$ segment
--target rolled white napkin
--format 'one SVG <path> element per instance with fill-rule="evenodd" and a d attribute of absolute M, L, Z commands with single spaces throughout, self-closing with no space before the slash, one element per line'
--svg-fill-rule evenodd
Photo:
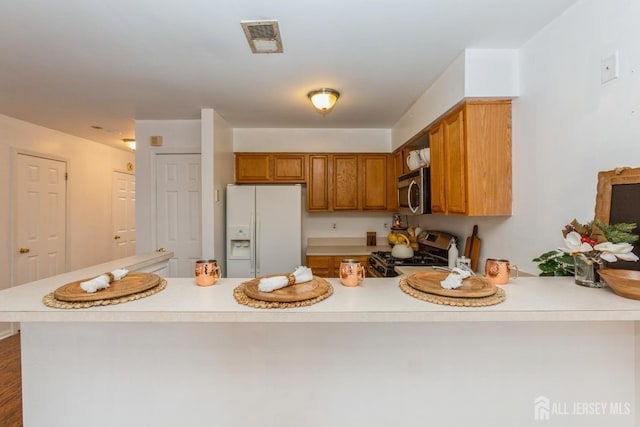
<path fill-rule="evenodd" d="M 124 269 L 116 269 L 111 272 L 97 277 L 90 280 L 86 281 L 80 283 L 80 287 L 87 293 L 94 293 L 98 290 L 108 288 L 112 281 L 120 280 L 128 274 L 128 270 Z"/>
<path fill-rule="evenodd" d="M 441 281 L 441 287 L 447 289 L 456 289 L 462 286 L 462 281 L 472 274 L 468 271 L 456 267 L 452 268 L 451 273 L 444 279 L 446 280 Z"/>
<path fill-rule="evenodd" d="M 306 282 L 313 279 L 313 274 L 311 269 L 300 265 L 292 274 L 285 276 L 276 276 L 264 278 L 261 279 L 258 286 L 259 291 L 268 292 L 285 287 L 289 285 Z M 292 284 L 290 282 L 289 277 L 293 276 Z"/>

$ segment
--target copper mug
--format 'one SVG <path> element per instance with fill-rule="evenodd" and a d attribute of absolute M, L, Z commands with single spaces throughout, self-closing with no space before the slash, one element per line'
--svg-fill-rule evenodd
<path fill-rule="evenodd" d="M 359 260 L 355 259 L 345 259 L 341 261 L 340 268 L 340 279 L 341 283 L 345 286 L 352 287 L 357 286 L 364 280 L 365 274 L 365 268 L 361 264 Z"/>
<path fill-rule="evenodd" d="M 485 267 L 485 274 L 489 282 L 493 284 L 507 284 L 511 276 L 511 269 L 515 270 L 515 275 L 514 280 L 518 278 L 519 271 L 517 266 L 510 264 L 509 260 L 503 259 L 489 259 L 486 260 Z"/>
<path fill-rule="evenodd" d="M 195 264 L 195 278 L 197 286 L 210 286 L 216 283 L 220 276 L 220 270 L 216 260 L 198 260 Z"/>

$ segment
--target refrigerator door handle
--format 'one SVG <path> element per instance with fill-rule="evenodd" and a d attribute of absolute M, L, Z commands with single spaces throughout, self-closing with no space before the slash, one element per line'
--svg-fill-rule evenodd
<path fill-rule="evenodd" d="M 256 276 L 257 277 L 260 271 L 260 217 L 258 214 L 256 217 L 255 225 L 256 229 L 255 238 L 255 248 L 256 246 L 255 254 Z"/>

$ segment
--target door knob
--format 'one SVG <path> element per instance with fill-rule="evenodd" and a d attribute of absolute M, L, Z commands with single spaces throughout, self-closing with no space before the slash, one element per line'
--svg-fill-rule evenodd
<path fill-rule="evenodd" d="M 23 254 L 25 253 L 29 253 L 31 249 L 22 247 L 19 250 L 19 252 Z"/>
<path fill-rule="evenodd" d="M 164 247 L 160 247 L 162 248 L 157 249 L 157 252 L 166 252 L 166 249 Z"/>
<path fill-rule="evenodd" d="M 116 240 L 120 239 L 122 237 L 119 235 L 115 235 L 114 238 Z"/>

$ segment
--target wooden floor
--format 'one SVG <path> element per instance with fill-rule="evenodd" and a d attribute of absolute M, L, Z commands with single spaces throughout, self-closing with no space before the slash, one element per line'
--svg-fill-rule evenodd
<path fill-rule="evenodd" d="M 5 427 L 22 427 L 22 404 L 20 348 L 20 335 L 17 334 L 10 337 L 0 340 L 0 426 Z"/>

